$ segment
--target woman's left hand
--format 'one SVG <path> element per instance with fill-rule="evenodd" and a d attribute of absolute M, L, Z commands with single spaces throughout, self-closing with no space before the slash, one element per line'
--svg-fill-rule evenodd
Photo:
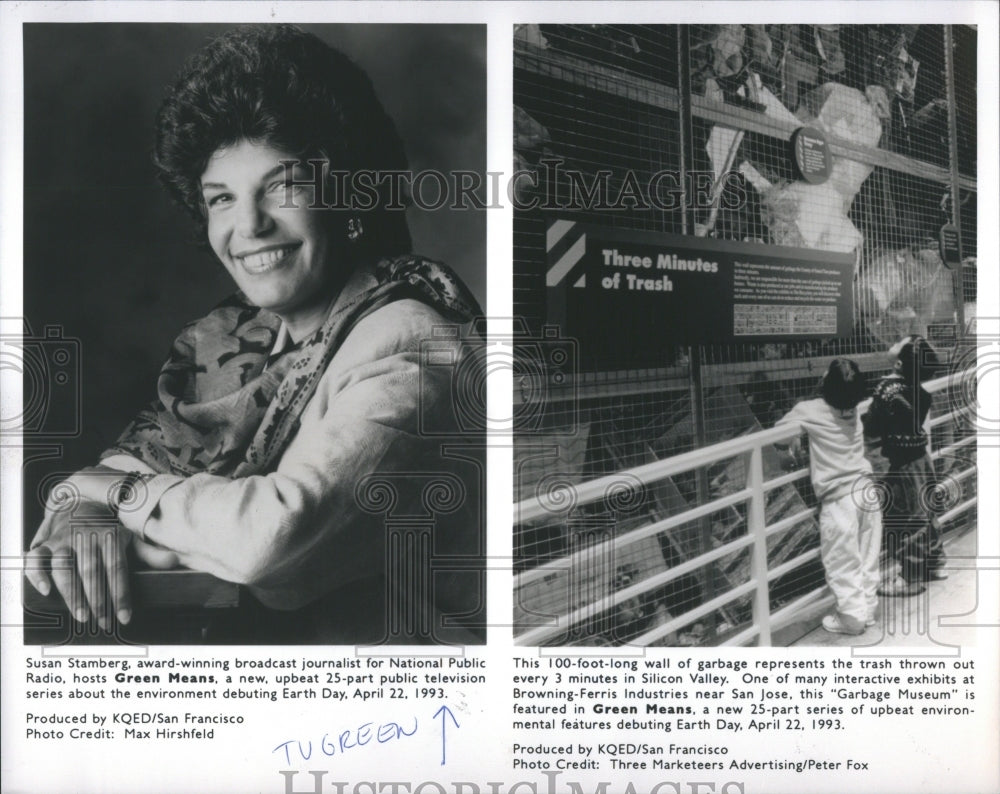
<path fill-rule="evenodd" d="M 130 621 L 132 612 L 126 551 L 132 536 L 121 526 L 109 503 L 108 494 L 123 474 L 101 466 L 77 472 L 54 491 L 72 496 L 63 500 L 50 496 L 45 515 L 25 560 L 25 574 L 31 585 L 43 595 L 51 593 L 53 583 L 75 619 L 84 623 L 93 613 L 104 630 L 110 625 L 109 614 L 125 625 Z"/>

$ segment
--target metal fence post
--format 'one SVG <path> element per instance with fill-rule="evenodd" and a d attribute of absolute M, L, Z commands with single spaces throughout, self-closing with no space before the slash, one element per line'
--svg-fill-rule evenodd
<path fill-rule="evenodd" d="M 958 153 L 957 110 L 957 98 L 955 82 L 954 53 L 954 44 L 952 26 L 944 25 L 944 44 L 945 79 L 947 92 L 949 159 L 951 176 L 952 212 L 951 222 L 955 225 L 958 237 L 959 253 L 963 249 L 962 238 L 961 204 Z M 965 323 L 964 310 L 965 304 L 964 265 L 961 261 L 952 273 L 953 291 L 955 297 L 957 342 L 965 337 Z"/>
<path fill-rule="evenodd" d="M 753 619 L 755 626 L 759 627 L 759 646 L 770 646 L 771 639 L 767 544 L 765 532 L 766 527 L 764 481 L 762 455 L 762 446 L 756 445 L 750 454 L 747 485 L 751 492 L 747 509 L 747 530 L 753 538 L 751 568 L 751 574 L 756 584 L 753 600 Z"/>
<path fill-rule="evenodd" d="M 693 144 L 693 122 L 691 105 L 690 54 L 690 30 L 688 25 L 676 25 L 677 40 L 678 74 L 676 87 L 678 99 L 678 134 L 680 185 L 682 193 L 681 204 L 681 234 L 694 233 L 695 212 L 688 189 L 688 170 L 694 159 Z"/>
<path fill-rule="evenodd" d="M 680 163 L 680 179 L 683 191 L 682 218 L 682 234 L 694 234 L 696 217 L 688 186 L 688 169 L 694 162 L 693 139 L 694 133 L 691 106 L 692 87 L 691 80 L 690 28 L 685 25 L 677 25 L 677 67 L 678 123 Z M 703 345 L 688 345 L 690 392 L 695 442 L 699 448 L 707 445 L 702 372 Z M 707 469 L 701 466 L 695 474 L 697 505 L 707 504 L 711 498 Z M 705 516 L 699 520 L 699 552 L 703 554 L 712 550 L 712 516 Z M 704 603 L 716 597 L 717 589 L 714 563 L 701 576 L 702 597 Z M 710 636 L 715 636 L 717 620 L 714 613 L 706 617 Z"/>

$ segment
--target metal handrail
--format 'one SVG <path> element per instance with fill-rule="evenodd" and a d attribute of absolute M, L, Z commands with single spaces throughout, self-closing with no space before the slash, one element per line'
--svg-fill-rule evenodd
<path fill-rule="evenodd" d="M 769 644 L 774 616 L 770 615 L 769 580 L 818 556 L 815 549 L 767 570 L 767 539 L 817 513 L 815 507 L 766 525 L 764 493 L 808 475 L 805 469 L 764 480 L 762 447 L 801 435 L 803 429 L 796 423 L 756 432 L 577 485 L 557 487 L 545 495 L 522 501 L 514 506 L 519 523 L 571 510 L 576 506 L 588 504 L 626 489 L 653 483 L 680 473 L 749 452 L 750 457 L 745 488 L 606 540 L 516 575 L 515 590 L 546 576 L 571 569 L 590 559 L 613 554 L 623 547 L 743 501 L 747 501 L 747 535 L 568 612 L 532 628 L 514 638 L 518 645 L 540 644 L 553 639 L 572 626 L 607 611 L 628 600 L 663 585 L 723 557 L 748 547 L 752 548 L 750 581 L 721 592 L 708 602 L 642 634 L 632 642 L 650 642 L 747 593 L 753 593 L 753 630 L 741 630 L 737 636 L 748 639 L 756 636 L 761 644 Z M 923 387 L 931 394 L 963 383 L 975 371 L 971 369 L 924 382 Z M 975 496 L 949 510 L 940 518 L 949 520 L 978 504 Z M 973 435 L 931 453 L 934 459 L 976 441 Z M 967 406 L 943 414 L 953 422 L 970 411 Z M 975 464 L 952 476 L 957 480 L 967 479 L 975 470 Z M 822 587 L 804 596 L 812 601 Z M 934 428 L 944 423 L 932 420 Z M 787 605 L 778 611 L 787 614 Z"/>
<path fill-rule="evenodd" d="M 594 557 L 611 548 L 619 549 L 630 544 L 698 519 L 729 506 L 733 506 L 744 501 L 752 495 L 749 487 L 719 498 L 711 503 L 694 507 L 688 510 L 636 529 L 612 539 L 586 547 L 567 556 L 543 564 L 518 575 L 518 586 L 522 586 L 534 580 L 539 579 L 558 571 L 570 569 L 576 564 L 589 557 Z"/>
<path fill-rule="evenodd" d="M 532 497 L 515 504 L 514 509 L 519 522 L 525 522 L 563 511 L 562 504 L 577 506 L 596 501 L 629 484 L 626 477 L 644 485 L 711 463 L 751 451 L 755 447 L 776 443 L 802 434 L 802 428 L 795 423 L 778 427 L 758 431 L 620 472 L 579 484 L 559 486 L 543 496 Z M 932 394 L 964 382 L 964 378 L 973 373 L 975 369 L 971 368 L 960 373 L 954 373 L 924 382 L 922 387 Z M 950 413 L 956 415 L 972 410 L 966 406 Z M 804 475 L 794 472 L 789 475 L 794 479 Z M 936 426 L 936 417 L 930 420 L 929 426 Z"/>
<path fill-rule="evenodd" d="M 614 493 L 619 488 L 632 486 L 633 482 L 646 485 L 695 468 L 751 451 L 760 445 L 776 443 L 800 435 L 802 428 L 794 423 L 789 425 L 757 432 L 686 452 L 679 455 L 571 486 L 561 485 L 543 496 L 536 496 L 515 504 L 515 513 L 520 523 L 562 512 L 561 506 L 565 504 L 577 506 L 596 501 Z"/>

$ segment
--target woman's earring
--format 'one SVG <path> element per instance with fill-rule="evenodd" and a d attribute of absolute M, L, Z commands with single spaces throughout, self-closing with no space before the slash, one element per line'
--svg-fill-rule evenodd
<path fill-rule="evenodd" d="M 348 231 L 347 237 L 351 242 L 355 242 L 360 239 L 363 233 L 363 227 L 361 221 L 361 219 L 355 216 L 349 219 L 347 227 Z"/>

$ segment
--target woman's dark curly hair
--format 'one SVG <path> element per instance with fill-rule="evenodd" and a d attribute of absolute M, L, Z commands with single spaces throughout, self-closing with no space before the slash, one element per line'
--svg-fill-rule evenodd
<path fill-rule="evenodd" d="M 207 224 L 200 180 L 210 157 L 219 149 L 242 140 L 271 145 L 299 158 L 327 158 L 331 168 L 353 173 L 359 170 L 405 170 L 407 159 L 395 126 L 378 100 L 367 74 L 344 55 L 314 36 L 289 25 L 241 26 L 214 39 L 187 61 L 158 112 L 155 163 L 169 192 L 194 218 L 203 241 Z M 364 234 L 361 241 L 367 254 L 386 255 L 409 252 L 411 243 L 404 211 L 383 209 L 383 203 L 363 215 Z M 330 211 L 331 222 L 346 235 L 347 218 L 360 213 Z M 333 203 L 333 194 L 324 200 Z"/>

